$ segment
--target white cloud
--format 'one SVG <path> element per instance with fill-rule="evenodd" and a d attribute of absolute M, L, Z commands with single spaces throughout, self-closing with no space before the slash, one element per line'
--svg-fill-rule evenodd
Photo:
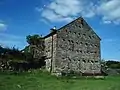
<path fill-rule="evenodd" d="M 4 46 L 5 47 L 11 47 L 15 46 L 21 48 L 23 48 L 24 45 L 25 47 L 26 41 L 24 41 L 24 37 L 10 34 L 0 33 L 0 45 Z"/>
<path fill-rule="evenodd" d="M 103 23 L 108 24 L 113 23 L 111 21 L 107 20 L 103 20 Z"/>
<path fill-rule="evenodd" d="M 102 15 L 102 19 L 104 23 L 109 23 L 120 24 L 120 0 L 108 0 L 103 2 L 99 4 L 101 5 L 99 5 L 97 11 L 98 9 L 98 15 Z"/>
<path fill-rule="evenodd" d="M 59 15 L 63 16 L 76 15 L 82 10 L 82 7 L 80 6 L 82 6 L 79 0 L 70 0 L 72 1 L 66 0 L 56 0 L 49 5 L 49 9 L 51 9 Z"/>
<path fill-rule="evenodd" d="M 82 16 L 87 18 L 91 18 L 95 16 L 99 16 L 101 17 L 101 21 L 105 24 L 111 24 L 113 23 L 118 25 L 119 23 L 120 25 L 120 0 L 99 0 L 95 2 L 87 0 L 52 0 L 48 5 L 44 5 L 41 9 L 37 7 L 36 10 L 41 13 L 41 17 L 46 20 L 49 20 L 51 22 L 69 22 L 73 20 L 77 17 Z"/>
<path fill-rule="evenodd" d="M 60 22 L 62 21 L 69 22 L 71 21 L 78 16 L 82 15 L 84 17 L 93 17 L 95 15 L 95 11 L 94 8 L 95 10 L 93 3 L 89 3 L 82 0 L 70 0 L 72 1 L 68 0 L 54 0 L 47 6 L 46 7 L 43 11 L 41 11 L 42 10 L 37 8 L 39 12 L 41 12 L 41 16 L 46 19 L 52 22 Z"/>
<path fill-rule="evenodd" d="M 120 63 L 120 60 L 116 59 L 106 59 L 106 61 L 119 61 Z"/>
<path fill-rule="evenodd" d="M 7 25 L 1 22 L 0 23 L 0 31 L 3 31 L 7 29 Z"/>

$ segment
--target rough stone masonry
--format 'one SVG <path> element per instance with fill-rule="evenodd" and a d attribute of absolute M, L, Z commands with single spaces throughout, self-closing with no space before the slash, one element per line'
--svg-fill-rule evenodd
<path fill-rule="evenodd" d="M 54 74 L 61 74 L 62 71 L 67 72 L 71 70 L 75 72 L 86 74 L 85 73 L 93 74 L 97 74 L 101 73 L 101 68 L 100 64 L 101 56 L 100 47 L 100 43 L 101 39 L 100 38 L 87 23 L 82 17 L 79 17 L 79 18 L 62 27 L 59 29 L 52 29 L 50 33 L 44 37 L 45 41 L 45 52 L 46 60 L 45 58 L 46 64 L 46 69 L 50 72 Z"/>

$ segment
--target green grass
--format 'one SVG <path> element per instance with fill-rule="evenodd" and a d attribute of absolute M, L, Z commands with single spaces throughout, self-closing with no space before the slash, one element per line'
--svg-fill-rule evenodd
<path fill-rule="evenodd" d="M 108 76 L 104 78 L 106 79 L 102 80 L 90 79 L 80 78 L 74 79 L 62 78 L 58 78 L 54 76 L 52 76 L 48 73 L 40 71 L 35 71 L 31 73 L 26 73 L 16 74 L 16 75 L 14 74 L 10 74 L 0 73 L 0 90 L 120 90 L 120 76 Z"/>

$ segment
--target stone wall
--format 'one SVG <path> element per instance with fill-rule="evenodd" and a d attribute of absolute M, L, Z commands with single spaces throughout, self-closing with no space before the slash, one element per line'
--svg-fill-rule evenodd
<path fill-rule="evenodd" d="M 82 21 L 79 19 L 67 25 L 59 30 L 57 34 L 57 52 L 56 57 L 57 57 L 55 61 L 56 72 L 63 71 L 67 71 L 72 70 L 77 72 L 88 73 L 100 73 L 100 57 L 101 59 L 100 50 L 100 40 L 99 38 L 89 26 L 85 22 L 81 23 Z"/>
<path fill-rule="evenodd" d="M 58 34 L 55 34 L 49 37 L 45 38 L 45 51 L 46 61 L 45 59 L 46 65 L 46 69 L 51 72 L 52 71 L 54 71 L 54 66 L 55 68 L 54 64 L 56 57 L 56 45 L 57 37 L 56 39 L 57 35 Z"/>

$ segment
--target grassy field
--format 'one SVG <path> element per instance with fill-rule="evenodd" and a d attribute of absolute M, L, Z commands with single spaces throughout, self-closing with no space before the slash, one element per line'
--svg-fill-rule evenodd
<path fill-rule="evenodd" d="M 103 80 L 90 79 L 82 78 L 75 79 L 61 78 L 57 78 L 54 76 L 49 75 L 49 74 L 44 72 L 44 73 L 41 71 L 37 72 L 39 71 L 35 71 L 31 73 L 28 73 L 16 74 L 10 74 L 0 73 L 0 90 L 120 90 L 120 76 L 116 76 L 112 77 L 114 76 L 105 77 L 105 79 Z"/>

